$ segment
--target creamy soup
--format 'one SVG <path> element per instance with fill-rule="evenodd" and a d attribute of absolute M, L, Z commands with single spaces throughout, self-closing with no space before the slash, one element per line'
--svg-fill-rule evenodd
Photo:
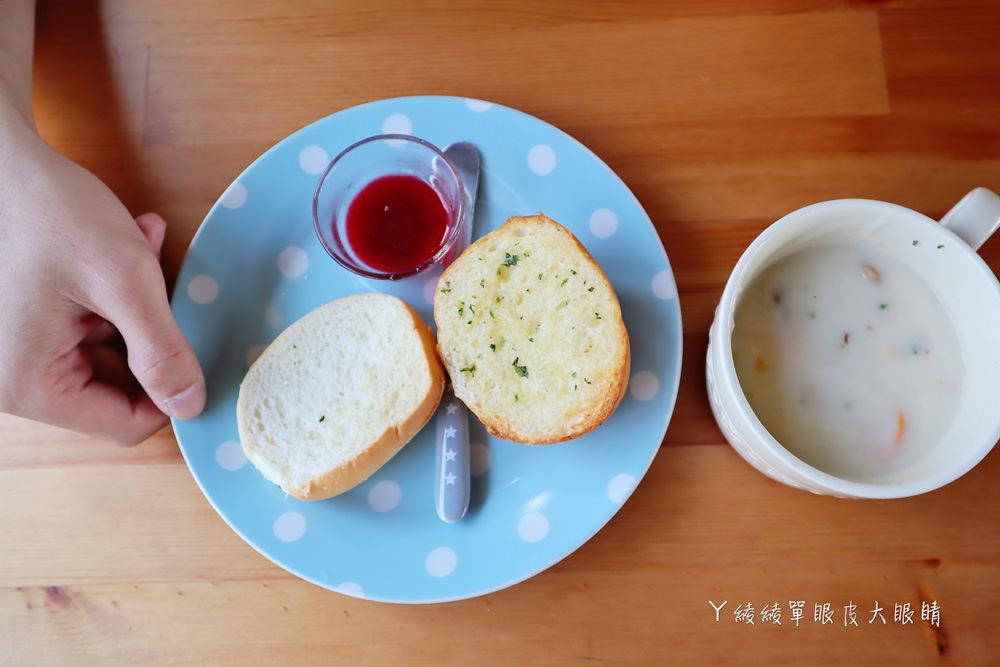
<path fill-rule="evenodd" d="M 828 242 L 798 251 L 772 264 L 749 286 L 736 311 L 732 339 L 734 359 L 742 389 L 762 424 L 784 447 L 804 461 L 828 473 L 861 481 L 906 467 L 940 440 L 957 411 L 963 373 L 960 346 L 946 310 L 923 279 L 899 260 L 873 248 Z"/>

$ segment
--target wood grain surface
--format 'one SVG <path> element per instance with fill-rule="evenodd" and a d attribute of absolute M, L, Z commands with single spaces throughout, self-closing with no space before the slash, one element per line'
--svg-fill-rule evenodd
<path fill-rule="evenodd" d="M 744 248 L 769 222 L 803 205 L 831 198 L 865 197 L 896 202 L 938 218 L 970 188 L 981 185 L 1000 191 L 1000 4 L 994 0 L 747 0 L 652 2 L 438 0 L 434 2 L 203 0 L 41 0 L 38 11 L 34 101 L 40 133 L 54 146 L 104 179 L 134 214 L 156 210 L 170 223 L 162 261 L 169 283 L 175 279 L 190 239 L 213 202 L 243 168 L 284 136 L 330 113 L 371 100 L 413 94 L 469 95 L 519 109 L 569 132 L 607 162 L 636 194 L 657 227 L 677 279 L 684 324 L 684 360 L 677 407 L 659 455 L 632 498 L 599 534 L 556 566 L 516 586 L 475 599 L 438 605 L 392 605 L 359 600 L 311 586 L 272 564 L 236 536 L 213 510 L 191 477 L 169 428 L 129 450 L 12 416 L 0 417 L 0 664 L 568 664 L 594 661 L 625 664 L 1000 664 L 996 611 L 1000 598 L 1000 454 L 994 452 L 961 480 L 925 496 L 893 501 L 853 501 L 816 496 L 772 482 L 746 464 L 725 443 L 708 407 L 703 376 L 707 331 L 727 277 Z M 980 249 L 991 269 L 1000 270 L 1000 239 Z M 780 625 L 763 612 L 777 602 Z M 797 625 L 790 604 L 803 602 Z"/>

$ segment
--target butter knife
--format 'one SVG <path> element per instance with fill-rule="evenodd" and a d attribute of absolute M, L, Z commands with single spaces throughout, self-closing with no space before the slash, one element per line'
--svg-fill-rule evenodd
<path fill-rule="evenodd" d="M 445 390 L 436 415 L 436 433 L 435 508 L 440 519 L 448 523 L 455 523 L 464 516 L 469 506 L 470 490 L 469 416 L 467 408 L 454 394 L 450 380 Z M 468 142 L 458 142 L 447 146 L 443 151 L 458 171 L 464 186 L 466 197 L 465 216 L 456 245 L 451 254 L 452 258 L 456 257 L 471 243 L 474 214 L 480 171 L 480 157 L 476 148 Z"/>

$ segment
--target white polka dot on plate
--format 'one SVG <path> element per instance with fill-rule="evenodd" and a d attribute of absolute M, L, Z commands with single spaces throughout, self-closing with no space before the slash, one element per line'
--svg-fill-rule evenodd
<path fill-rule="evenodd" d="M 374 485 L 370 491 L 368 497 L 368 504 L 372 510 L 382 513 L 391 511 L 397 507 L 401 499 L 401 488 L 397 482 L 389 480 L 383 480 Z"/>
<path fill-rule="evenodd" d="M 651 282 L 651 288 L 654 295 L 658 298 L 663 300 L 672 299 L 677 297 L 677 289 L 675 280 L 672 274 L 668 269 L 655 274 Z"/>
<path fill-rule="evenodd" d="M 269 304 L 266 310 L 265 315 L 266 321 L 269 326 L 277 328 L 282 326 L 283 320 L 282 310 L 278 302 L 274 301 Z"/>
<path fill-rule="evenodd" d="M 330 161 L 328 154 L 321 146 L 311 145 L 304 148 L 300 153 L 298 158 L 300 167 L 306 174 L 317 175 L 323 172 L 327 167 Z"/>
<path fill-rule="evenodd" d="M 545 538 L 549 531 L 549 521 L 547 517 L 540 512 L 530 512 L 521 517 L 518 523 L 517 529 L 519 537 L 526 542 L 533 543 L 538 542 Z"/>
<path fill-rule="evenodd" d="M 222 195 L 219 200 L 220 205 L 228 209 L 237 209 L 241 207 L 246 203 L 248 196 L 248 192 L 245 186 L 238 182 L 233 182 Z"/>
<path fill-rule="evenodd" d="M 625 473 L 621 473 L 612 478 L 609 483 L 607 489 L 608 498 L 615 504 L 623 504 L 637 485 L 637 479 L 632 475 Z"/>
<path fill-rule="evenodd" d="M 389 116 L 383 121 L 382 128 L 383 133 L 390 134 L 411 134 L 413 129 L 412 122 L 409 117 L 401 113 L 396 113 Z"/>
<path fill-rule="evenodd" d="M 360 598 L 364 598 L 364 592 L 363 588 L 359 583 L 348 581 L 340 584 L 335 587 L 334 590 L 342 594 Z"/>
<path fill-rule="evenodd" d="M 436 578 L 441 578 L 446 577 L 453 573 L 457 566 L 458 562 L 457 554 L 450 547 L 438 547 L 430 552 L 425 560 L 425 566 L 427 573 Z"/>
<path fill-rule="evenodd" d="M 486 473 L 489 469 L 491 461 L 490 452 L 488 446 L 480 442 L 470 442 L 470 473 L 474 476 L 480 476 Z"/>
<path fill-rule="evenodd" d="M 296 512 L 288 512 L 279 516 L 275 521 L 273 525 L 273 530 L 276 537 L 283 542 L 295 542 L 302 538 L 305 534 L 307 526 L 305 518 L 300 514 Z"/>
<path fill-rule="evenodd" d="M 187 293 L 189 297 L 193 302 L 204 305 L 211 303 L 216 299 L 219 293 L 219 286 L 215 279 L 207 275 L 199 275 L 191 279 L 187 286 Z"/>
<path fill-rule="evenodd" d="M 557 159 L 554 151 L 549 145 L 539 144 L 530 149 L 528 155 L 528 164 L 530 169 L 535 173 L 539 175 L 545 175 L 551 173 L 555 168 Z"/>
<path fill-rule="evenodd" d="M 602 208 L 593 212 L 589 220 L 589 227 L 594 236 L 601 238 L 607 238 L 613 235 L 617 229 L 619 221 L 616 213 L 610 209 Z"/>
<path fill-rule="evenodd" d="M 251 366 L 260 356 L 266 348 L 266 346 L 262 344 L 252 346 L 248 351 L 246 355 L 246 361 L 248 366 Z"/>
<path fill-rule="evenodd" d="M 235 441 L 225 441 L 218 446 L 216 450 L 216 461 L 219 466 L 225 470 L 230 471 L 237 471 L 244 467 L 247 462 L 247 459 L 239 442 Z"/>
<path fill-rule="evenodd" d="M 308 256 L 304 250 L 297 246 L 289 246 L 280 253 L 277 260 L 277 266 L 280 272 L 286 277 L 292 279 L 296 278 L 304 274 L 307 270 L 309 266 L 309 260 Z"/>
<path fill-rule="evenodd" d="M 483 112 L 492 107 L 492 103 L 486 101 L 475 99 L 466 99 L 465 103 L 467 107 L 471 110 L 475 112 Z"/>
<path fill-rule="evenodd" d="M 635 399 L 642 401 L 647 401 L 653 399 L 659 392 L 659 382 L 656 376 L 652 373 L 648 371 L 638 371 L 632 375 L 629 385 L 629 391 Z"/>

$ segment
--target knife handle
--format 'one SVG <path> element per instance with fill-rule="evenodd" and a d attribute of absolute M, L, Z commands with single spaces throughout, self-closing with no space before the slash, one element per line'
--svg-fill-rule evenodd
<path fill-rule="evenodd" d="M 445 522 L 452 523 L 462 519 L 468 508 L 470 492 L 469 431 L 469 419 L 467 407 L 455 396 L 450 383 L 446 388 L 436 414 L 436 430 L 435 505 L 438 516 Z"/>

